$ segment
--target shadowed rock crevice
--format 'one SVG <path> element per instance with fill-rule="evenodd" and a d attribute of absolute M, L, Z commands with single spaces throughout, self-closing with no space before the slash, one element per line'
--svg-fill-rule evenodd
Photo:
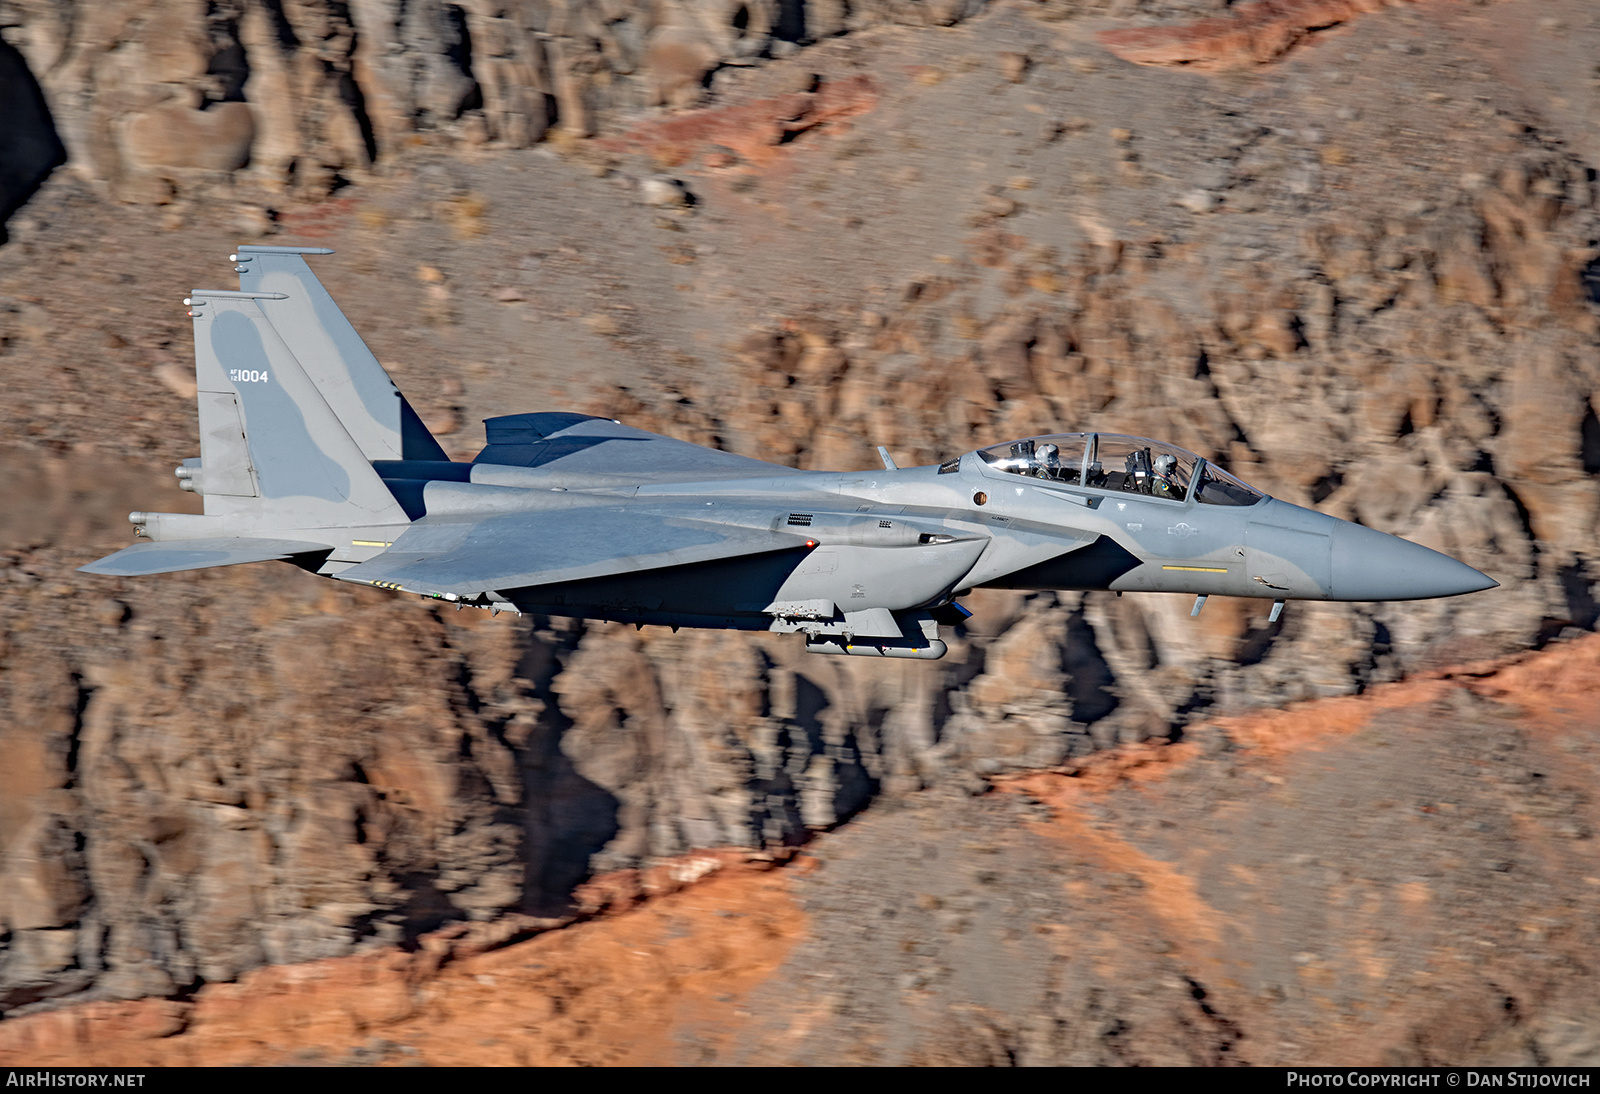
<path fill-rule="evenodd" d="M 283 0 L 260 0 L 260 7 L 267 15 L 270 27 L 278 47 L 285 56 L 292 56 L 301 46 L 301 39 L 284 10 Z"/>
<path fill-rule="evenodd" d="M 375 128 L 367 108 L 366 98 L 353 73 L 346 71 L 333 72 L 341 101 L 350 111 L 359 129 L 368 165 L 376 163 L 379 157 L 379 147 Z"/>
<path fill-rule="evenodd" d="M 1600 473 L 1600 418 L 1596 414 L 1592 404 L 1586 404 L 1584 414 L 1580 424 L 1580 460 L 1584 472 L 1592 475 Z"/>
<path fill-rule="evenodd" d="M 0 245 L 6 241 L 5 223 L 33 194 L 55 168 L 67 162 L 67 151 L 58 134 L 43 92 L 21 53 L 6 41 L 0 38 L 0 101 L 5 104 L 0 114 Z"/>
<path fill-rule="evenodd" d="M 461 97 L 454 107 L 453 120 L 468 111 L 482 108 L 483 95 L 473 69 L 473 41 L 466 10 L 458 4 L 443 4 L 440 9 L 441 40 L 445 57 L 458 73 L 462 82 Z"/>
<path fill-rule="evenodd" d="M 1562 567 L 1559 572 L 1561 585 L 1567 604 L 1567 623 L 1584 631 L 1592 630 L 1600 619 L 1600 603 L 1596 599 L 1594 593 L 1596 581 L 1589 571 L 1589 562 L 1581 558 L 1569 566 Z"/>
<path fill-rule="evenodd" d="M 246 100 L 245 87 L 251 75 L 248 57 L 239 36 L 240 5 L 212 2 L 206 7 L 205 30 L 210 52 L 206 62 L 205 75 L 208 86 L 201 108 L 215 102 L 242 102 Z"/>
<path fill-rule="evenodd" d="M 1071 713 L 1074 721 L 1091 725 L 1111 715 L 1120 703 L 1114 674 L 1097 644 L 1095 633 L 1081 609 L 1072 613 L 1067 622 L 1061 654 L 1061 668 L 1069 680 L 1065 693 L 1071 704 Z"/>
<path fill-rule="evenodd" d="M 570 909 L 572 890 L 590 875 L 590 859 L 617 835 L 619 802 L 610 792 L 581 775 L 562 743 L 573 726 L 551 685 L 582 637 L 579 629 L 562 636 L 539 630 L 529 635 L 517 666 L 515 679 L 525 684 L 534 709 L 515 715 L 506 737 L 516 753 L 522 788 L 524 874 L 521 903 L 523 910 L 535 915 L 562 914 Z"/>

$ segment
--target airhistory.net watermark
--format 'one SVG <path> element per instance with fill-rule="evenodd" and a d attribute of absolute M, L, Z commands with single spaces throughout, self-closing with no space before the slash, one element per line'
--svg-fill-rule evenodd
<path fill-rule="evenodd" d="M 106 1073 L 50 1070 L 46 1069 L 15 1069 L 7 1072 L 5 1084 L 6 1088 L 115 1087 L 143 1087 L 146 1075 L 142 1072 Z"/>

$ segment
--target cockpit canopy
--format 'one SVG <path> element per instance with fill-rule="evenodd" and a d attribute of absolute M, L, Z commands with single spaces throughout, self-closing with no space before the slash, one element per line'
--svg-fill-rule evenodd
<path fill-rule="evenodd" d="M 1031 437 L 978 450 L 977 455 L 996 471 L 1066 484 L 1181 501 L 1189 500 L 1192 486 L 1198 503 L 1249 507 L 1262 500 L 1265 495 L 1192 453 L 1173 445 L 1125 434 L 1068 433 Z"/>

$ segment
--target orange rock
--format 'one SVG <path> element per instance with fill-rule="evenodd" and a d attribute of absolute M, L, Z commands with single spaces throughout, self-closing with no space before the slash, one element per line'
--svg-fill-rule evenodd
<path fill-rule="evenodd" d="M 821 83 L 814 92 L 798 92 L 731 106 L 696 111 L 639 125 L 621 136 L 598 141 L 602 148 L 613 152 L 640 151 L 659 158 L 671 154 L 682 163 L 712 144 L 757 168 L 772 162 L 780 155 L 779 148 L 795 134 L 866 113 L 876 105 L 877 89 L 865 74 L 845 80 Z"/>
<path fill-rule="evenodd" d="M 1233 68 L 1268 62 L 1287 51 L 1310 31 L 1332 26 L 1383 6 L 1383 0 L 1258 0 L 1238 6 L 1230 17 L 1204 19 L 1186 24 L 1104 31 L 1097 36 L 1102 45 L 1123 60 L 1146 65 L 1183 65 L 1205 70 Z"/>
<path fill-rule="evenodd" d="M 695 856 L 736 865 L 683 892 L 667 894 L 641 913 L 607 919 L 441 965 L 428 956 L 395 951 L 255 970 L 233 984 L 207 984 L 191 1004 L 164 1000 L 91 1004 L 7 1021 L 0 1029 L 0 1065 L 19 1066 L 233 1065 L 344 1056 L 357 1059 L 363 1050 L 433 1063 L 670 1063 L 681 1051 L 678 1034 L 726 1042 L 751 1018 L 741 1001 L 781 965 L 804 928 L 804 918 L 788 893 L 788 875 L 768 873 L 771 861 L 748 862 L 749 852 Z M 695 868 L 690 861 L 660 867 L 666 884 L 688 885 Z"/>

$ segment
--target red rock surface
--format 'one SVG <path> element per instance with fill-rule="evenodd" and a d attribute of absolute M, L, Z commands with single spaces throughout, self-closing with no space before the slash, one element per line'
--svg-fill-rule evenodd
<path fill-rule="evenodd" d="M 417 954 L 390 952 L 258 970 L 233 983 L 206 988 L 190 1004 L 164 1001 L 88 1004 L 10 1023 L 0 1033 L 0 1062 L 123 1061 L 129 1066 L 229 1066 L 371 1058 L 370 1062 L 489 1065 L 638 1065 L 670 1062 L 678 1056 L 675 1038 L 693 1032 L 718 1048 L 741 1037 L 745 1023 L 736 1016 L 745 993 L 782 962 L 804 921 L 785 892 L 784 875 L 738 866 L 623 915 L 568 927 L 495 952 L 461 956 L 438 968 L 441 948 L 425 944 Z"/>
<path fill-rule="evenodd" d="M 837 125 L 872 109 L 878 99 L 877 90 L 870 76 L 860 75 L 840 81 L 819 82 L 814 90 L 799 91 L 731 106 L 686 112 L 669 118 L 641 123 L 619 136 L 598 140 L 598 147 L 614 154 L 643 152 L 666 168 L 682 165 L 699 156 L 708 155 L 707 166 L 733 166 L 742 163 L 764 168 L 780 155 L 783 145 L 801 134 L 821 126 Z"/>
<path fill-rule="evenodd" d="M 1242 67 L 1276 60 L 1312 32 L 1339 25 L 1365 13 L 1410 0 L 1253 0 L 1233 6 L 1226 17 L 1207 18 L 1187 23 L 1100 31 L 1096 38 L 1117 57 L 1136 64 L 1189 66 L 1202 71 Z"/>

